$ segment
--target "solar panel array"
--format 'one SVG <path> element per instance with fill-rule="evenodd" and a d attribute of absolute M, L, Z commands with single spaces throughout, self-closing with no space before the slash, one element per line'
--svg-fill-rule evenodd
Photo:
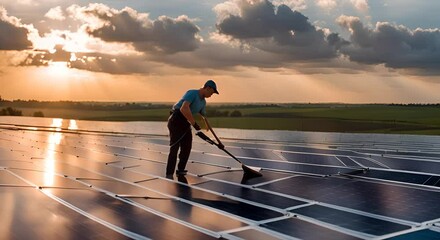
<path fill-rule="evenodd" d="M 263 177 L 247 179 L 238 163 L 218 149 L 196 138 L 187 168 L 188 175 L 169 178 L 164 175 L 169 142 L 164 124 L 152 129 L 150 123 L 109 123 L 28 118 L 0 117 L 0 219 L 0 239 L 206 239 L 218 238 L 231 239 L 440 239 L 440 138 L 423 136 L 377 135 L 360 134 L 283 132 L 263 132 L 260 139 L 242 138 L 224 138 L 223 142 L 228 150 L 246 164 L 262 168 Z M 228 130 L 219 130 L 221 138 Z M 291 135 L 290 141 L 284 139 Z"/>

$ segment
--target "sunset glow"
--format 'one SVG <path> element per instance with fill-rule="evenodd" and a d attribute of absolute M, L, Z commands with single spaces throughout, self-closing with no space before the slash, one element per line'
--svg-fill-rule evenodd
<path fill-rule="evenodd" d="M 199 88 L 206 79 L 216 79 L 222 94 L 210 100 L 216 102 L 348 102 L 352 103 L 427 102 L 440 102 L 440 55 L 439 2 L 431 0 L 420 3 L 409 1 L 330 0 L 326 1 L 210 0 L 203 4 L 197 1 L 169 1 L 162 3 L 139 1 L 122 2 L 108 1 L 95 2 L 71 0 L 61 1 L 23 1 L 15 2 L 0 0 L 0 96 L 6 99 L 26 99 L 47 100 L 175 102 L 187 89 Z"/>

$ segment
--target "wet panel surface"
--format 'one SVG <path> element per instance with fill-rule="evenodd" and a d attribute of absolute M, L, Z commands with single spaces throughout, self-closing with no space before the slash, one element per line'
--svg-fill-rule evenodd
<path fill-rule="evenodd" d="M 291 211 L 294 213 L 303 215 L 309 217 L 331 224 L 363 233 L 365 233 L 378 236 L 404 230 L 411 227 L 399 224 L 370 217 L 343 211 L 330 208 L 318 205 L 313 205 L 297 209 Z"/>
<path fill-rule="evenodd" d="M 165 218 L 161 217 L 149 212 L 101 193 L 97 193 L 89 190 L 73 190 L 53 189 L 51 193 L 55 196 L 96 217 L 112 224 L 138 234 L 155 239 L 214 239 L 214 238 L 190 228 L 176 223 Z"/>
<path fill-rule="evenodd" d="M 205 183 L 199 184 L 197 186 L 202 188 L 221 193 L 230 195 L 236 197 L 259 203 L 284 209 L 285 208 L 291 207 L 307 203 L 305 202 L 296 200 L 272 194 L 251 189 L 221 182 L 214 181 L 210 181 Z"/>
<path fill-rule="evenodd" d="M 35 188 L 0 187 L 0 197 L 1 201 L 0 208 L 0 217 L 2 223 L 0 225 L 0 239 L 89 239 L 93 240 L 98 239 L 129 239 L 129 238 L 98 223 L 54 201 Z"/>
<path fill-rule="evenodd" d="M 316 239 L 337 240 L 354 239 L 361 239 L 356 237 L 345 234 L 326 228 L 295 218 L 291 218 L 287 219 L 264 224 L 261 226 L 296 238 L 313 240 Z"/>
<path fill-rule="evenodd" d="M 160 200 L 156 199 L 134 198 L 129 198 L 130 200 L 138 203 L 149 208 L 159 211 L 165 214 L 195 225 L 207 229 L 214 231 L 224 231 L 237 228 L 246 226 L 246 224 L 238 220 L 215 212 L 210 210 L 179 201 L 175 200 Z"/>
<path fill-rule="evenodd" d="M 262 240 L 278 240 L 282 239 L 281 237 L 279 238 L 264 232 L 256 230 L 257 229 L 248 229 L 244 230 L 232 233 L 230 234 L 239 237 L 243 239 Z"/>
<path fill-rule="evenodd" d="M 110 180 L 108 181 L 104 180 L 100 180 L 84 179 L 82 181 L 102 190 L 103 190 L 119 195 L 127 195 L 142 196 L 154 198 L 165 198 L 166 196 L 150 191 L 139 186 L 133 185 L 135 184 L 130 184 L 114 180 Z"/>
<path fill-rule="evenodd" d="M 0 170 L 0 184 L 15 185 L 30 186 L 30 185 L 24 182 L 24 181 L 17 177 L 5 170 Z"/>
<path fill-rule="evenodd" d="M 96 122 L 43 118 L 15 117 L 0 117 L 0 197 L 4 205 L 0 206 L 0 218 L 7 224 L 0 226 L 0 238 L 83 239 L 122 239 L 126 237 L 162 239 L 191 239 L 218 238 L 273 239 L 280 238 L 323 239 L 384 238 L 388 236 L 435 239 L 439 230 L 422 222 L 437 222 L 440 217 L 440 174 L 440 137 L 399 135 L 327 133 L 217 129 L 227 149 L 248 165 L 262 168 L 263 177 L 245 179 L 239 163 L 214 146 L 208 144 L 195 136 L 186 176 L 164 176 L 169 147 L 166 123 L 154 122 Z M 15 174 L 34 184 L 45 187 L 38 189 L 22 181 Z M 49 225 L 42 225 L 40 219 L 49 219 Z M 53 199 L 43 194 L 56 194 Z M 411 224 L 411 233 L 404 233 Z M 115 228 L 127 235 L 116 233 Z M 371 168 L 368 172 L 361 165 Z M 299 217 L 287 218 L 295 214 Z"/>
<path fill-rule="evenodd" d="M 367 182 L 355 180 L 328 178 L 297 177 L 269 184 L 260 187 L 261 188 L 286 194 L 311 199 L 349 208 L 410 221 L 421 222 L 440 218 L 440 192 L 436 191 L 425 191 L 409 187 L 397 186 Z"/>
<path fill-rule="evenodd" d="M 240 183 L 246 185 L 254 185 L 285 178 L 288 178 L 294 176 L 291 174 L 286 174 L 268 171 L 263 170 L 260 172 L 264 175 L 261 177 L 251 178 L 247 178 L 243 174 L 242 168 L 238 170 L 240 171 L 225 172 L 213 174 L 208 175 L 209 178 L 224 180 L 229 182 Z"/>
<path fill-rule="evenodd" d="M 409 233 L 394 237 L 390 238 L 387 239 L 392 240 L 416 240 L 414 239 L 421 240 L 440 240 L 440 229 L 437 229 L 437 231 L 429 230 L 430 229 L 427 229 L 419 231 Z"/>
<path fill-rule="evenodd" d="M 281 152 L 282 155 L 287 161 L 292 162 L 306 163 L 310 164 L 327 165 L 338 166 L 342 166 L 344 165 L 333 156 L 318 155 L 310 154 L 303 154 L 295 153 Z"/>
<path fill-rule="evenodd" d="M 196 189 L 194 189 L 184 185 L 158 179 L 140 183 L 139 184 L 155 190 L 161 192 L 198 203 L 233 214 L 239 216 L 257 221 L 282 216 L 282 214 L 277 212 L 230 199 L 207 192 Z"/>
<path fill-rule="evenodd" d="M 44 172 L 28 170 L 10 169 L 10 171 L 16 174 L 26 180 L 37 186 L 42 187 L 46 187 L 67 188 L 88 188 L 85 185 L 71 179 L 57 175 L 53 172 Z"/>

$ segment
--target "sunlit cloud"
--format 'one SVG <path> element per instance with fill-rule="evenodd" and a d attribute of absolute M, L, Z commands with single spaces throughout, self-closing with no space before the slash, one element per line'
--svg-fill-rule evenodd
<path fill-rule="evenodd" d="M 336 0 L 314 0 L 316 1 L 316 5 L 323 9 L 328 10 L 330 10 L 336 7 L 337 5 L 337 4 Z"/>
<path fill-rule="evenodd" d="M 376 65 L 382 65 L 392 69 L 397 69 L 414 74 L 435 74 L 439 68 L 437 61 L 439 54 L 439 29 L 410 29 L 404 26 L 384 22 L 376 24 L 375 28 L 358 17 L 341 16 L 336 20 L 337 24 L 347 30 L 349 34 L 342 36 L 333 29 L 318 27 L 319 21 L 310 21 L 308 16 L 299 11 L 308 9 L 307 4 L 313 3 L 329 10 L 349 5 L 351 10 L 366 12 L 369 8 L 367 0 L 315 0 L 311 1 L 297 0 L 228 0 L 214 6 L 213 12 L 217 17 L 217 24 L 202 38 L 197 23 L 204 20 L 184 15 L 173 17 L 163 15 L 153 19 L 148 12 L 144 12 L 128 7 L 114 8 L 103 3 L 83 5 L 72 4 L 60 6 L 60 1 L 54 1 L 41 17 L 40 23 L 47 23 L 45 29 L 40 32 L 32 25 L 23 24 L 21 19 L 9 15 L 5 9 L 0 6 L 0 32 L 9 34 L 0 34 L 0 50 L 11 51 L 2 55 L 8 57 L 0 63 L 16 66 L 39 66 L 57 69 L 62 61 L 64 67 L 94 72 L 102 72 L 114 74 L 169 74 L 162 70 L 167 67 L 180 68 L 179 71 L 191 70 L 208 71 L 236 71 L 242 67 L 255 68 L 264 71 L 284 72 L 288 68 L 306 74 L 315 74 L 321 71 L 330 72 L 358 73 L 363 70 L 368 71 Z M 35 2 L 41 5 L 44 1 Z"/>
<path fill-rule="evenodd" d="M 0 50 L 21 50 L 28 49 L 32 47 L 32 43 L 28 39 L 28 35 L 36 32 L 32 25 L 28 25 L 22 24 L 18 18 L 12 16 L 8 16 L 6 9 L 1 6 L 0 7 Z"/>
<path fill-rule="evenodd" d="M 291 8 L 291 9 L 298 10 L 303 10 L 307 8 L 307 4 L 305 0 L 274 0 L 272 1 L 275 6 L 278 6 L 282 4 L 287 6 Z"/>
<path fill-rule="evenodd" d="M 50 19 L 56 20 L 60 20 L 61 21 L 66 19 L 63 12 L 61 8 L 61 6 L 56 6 L 58 7 L 52 8 L 45 14 L 45 18 L 46 17 Z"/>
<path fill-rule="evenodd" d="M 342 53 L 348 56 L 350 60 L 365 64 L 383 64 L 387 67 L 399 69 L 412 69 L 415 73 L 424 74 L 438 74 L 440 67 L 440 29 L 418 29 L 412 30 L 404 26 L 383 22 L 378 22 L 374 29 L 368 27 L 363 24 L 358 17 L 348 16 L 343 15 L 336 20 L 341 26 L 349 30 L 351 34 L 350 39 L 352 44 L 345 46 L 341 49 Z"/>
<path fill-rule="evenodd" d="M 144 13 L 139 13 L 134 9 L 127 7 L 121 10 L 113 9 L 103 4 L 91 4 L 85 7 L 73 6 L 68 9 L 72 16 L 85 22 L 86 31 L 93 36 L 109 42 L 132 43 L 136 50 L 143 52 L 151 52 L 167 54 L 183 51 L 191 51 L 197 48 L 201 41 L 201 37 L 198 35 L 199 29 L 193 22 L 193 20 L 184 15 L 175 18 L 171 18 L 166 16 L 161 16 L 155 20 L 150 20 L 148 14 Z"/>
<path fill-rule="evenodd" d="M 365 12 L 367 12 L 369 8 L 368 3 L 368 1 L 366 0 L 350 0 L 350 1 L 358 11 Z"/>
<path fill-rule="evenodd" d="M 338 47 L 346 42 L 336 34 L 318 28 L 309 22 L 307 17 L 285 5 L 275 6 L 268 0 L 263 0 L 251 2 L 244 0 L 242 1 L 229 1 L 229 8 L 219 8 L 220 20 L 217 25 L 218 33 L 232 37 L 250 45 L 260 50 L 278 54 L 287 61 L 294 60 L 304 60 L 333 58 L 337 56 Z M 230 12 L 227 16 L 227 9 L 235 9 L 230 6 L 233 3 L 237 4 L 240 13 L 238 16 L 235 10 Z"/>

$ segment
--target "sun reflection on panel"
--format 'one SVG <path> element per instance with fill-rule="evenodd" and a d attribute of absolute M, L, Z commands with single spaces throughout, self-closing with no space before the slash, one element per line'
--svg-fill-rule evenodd
<path fill-rule="evenodd" d="M 64 120 L 59 118 L 55 118 L 52 120 L 52 124 L 49 126 L 54 127 L 55 127 L 55 129 L 56 131 L 60 131 L 62 126 L 63 121 Z"/>
<path fill-rule="evenodd" d="M 76 120 L 71 119 L 69 122 L 69 124 L 68 129 L 71 130 L 78 130 L 78 126 Z"/>
<path fill-rule="evenodd" d="M 57 118 L 52 120 L 51 128 L 52 127 L 54 127 L 56 132 L 51 132 L 48 138 L 48 143 L 44 166 L 44 172 L 45 170 L 44 179 L 44 185 L 47 186 L 52 186 L 54 185 L 55 175 L 55 150 L 57 149 L 57 145 L 59 145 L 60 144 L 63 137 L 61 132 L 60 132 L 62 127 L 63 119 L 59 119 Z"/>

